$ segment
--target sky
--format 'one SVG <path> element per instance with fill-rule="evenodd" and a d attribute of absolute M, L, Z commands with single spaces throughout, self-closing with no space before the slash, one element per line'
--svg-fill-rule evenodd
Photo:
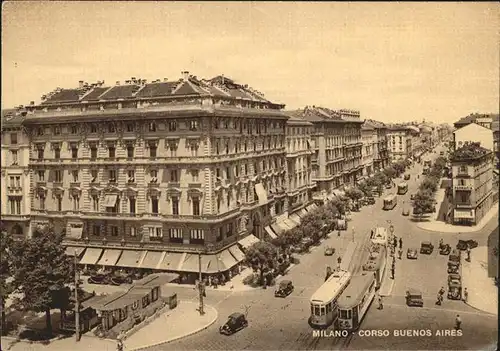
<path fill-rule="evenodd" d="M 80 79 L 90 83 L 102 80 L 111 85 L 134 77 L 151 80 L 160 79 L 178 80 L 183 70 L 207 80 L 220 74 L 261 91 L 271 101 L 285 104 L 288 110 L 314 105 L 335 109 L 344 108 L 359 110 L 363 119 L 370 118 L 385 122 L 428 121 L 451 123 L 472 112 L 489 113 L 499 110 L 499 5 L 492 2 L 432 3 L 225 2 L 2 2 L 2 109 L 41 101 L 40 97 L 58 87 L 67 88 L 77 87 Z"/>

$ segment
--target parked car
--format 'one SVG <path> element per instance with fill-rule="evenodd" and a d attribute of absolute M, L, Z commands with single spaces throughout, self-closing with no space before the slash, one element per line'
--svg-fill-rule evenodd
<path fill-rule="evenodd" d="M 475 248 L 478 246 L 478 242 L 474 240 L 459 240 L 456 247 L 458 248 L 456 249 L 462 250 L 462 251 L 467 249 L 468 246 L 471 249 Z"/>
<path fill-rule="evenodd" d="M 415 194 L 411 194 L 410 196 L 410 200 L 414 200 L 415 198 Z"/>
<path fill-rule="evenodd" d="M 409 209 L 407 208 L 403 208 L 402 213 L 403 216 L 409 216 Z"/>
<path fill-rule="evenodd" d="M 110 284 L 111 281 L 109 273 L 95 273 L 88 278 L 87 282 L 90 284 Z"/>
<path fill-rule="evenodd" d="M 462 296 L 462 288 L 461 281 L 453 280 L 448 282 L 448 293 L 447 295 L 448 299 L 456 300 L 460 300 Z"/>
<path fill-rule="evenodd" d="M 449 262 L 454 262 L 460 264 L 461 260 L 461 251 L 457 250 L 458 249 L 453 249 L 449 255 Z"/>
<path fill-rule="evenodd" d="M 456 282 L 460 283 L 461 282 L 461 278 L 460 274 L 454 273 L 448 275 L 448 284 L 450 284 L 452 282 Z"/>
<path fill-rule="evenodd" d="M 404 176 L 404 180 L 409 180 L 410 178 L 410 174 L 405 174 Z"/>
<path fill-rule="evenodd" d="M 421 243 L 420 252 L 422 254 L 432 254 L 434 247 L 431 242 L 427 241 L 425 241 Z"/>
<path fill-rule="evenodd" d="M 443 255 L 449 255 L 451 251 L 451 246 L 448 244 L 443 244 L 440 248 L 440 254 Z"/>
<path fill-rule="evenodd" d="M 406 293 L 406 304 L 409 306 L 423 307 L 424 303 L 423 302 L 422 294 L 419 290 L 415 289 L 409 289 Z"/>
<path fill-rule="evenodd" d="M 366 200 L 369 205 L 374 205 L 376 202 L 375 198 L 373 197 L 366 197 Z"/>
<path fill-rule="evenodd" d="M 113 275 L 112 275 L 110 279 L 110 280 L 111 285 L 120 286 L 118 285 L 125 284 L 132 284 L 133 282 L 133 277 L 131 274 L 121 273 L 117 273 Z"/>
<path fill-rule="evenodd" d="M 448 263 L 448 267 L 447 272 L 448 274 L 455 273 L 459 273 L 459 269 L 460 265 L 458 262 L 449 261 Z"/>
<path fill-rule="evenodd" d="M 392 185 L 391 184 L 387 184 L 385 187 L 385 189 L 392 189 Z"/>
<path fill-rule="evenodd" d="M 327 246 L 325 249 L 324 254 L 326 256 L 332 256 L 335 252 L 335 248 Z"/>
<path fill-rule="evenodd" d="M 292 281 L 288 280 L 282 280 L 279 284 L 279 285 L 275 292 L 275 297 L 281 297 L 283 298 L 287 296 L 293 292 L 294 288 Z"/>
<path fill-rule="evenodd" d="M 409 248 L 407 251 L 407 259 L 417 259 L 418 257 L 417 249 L 413 248 Z"/>
<path fill-rule="evenodd" d="M 228 318 L 227 322 L 222 326 L 219 328 L 219 332 L 224 335 L 231 335 L 244 328 L 248 326 L 248 322 L 244 314 L 237 312 L 236 313 L 232 313 Z"/>
<path fill-rule="evenodd" d="M 337 229 L 340 230 L 347 230 L 348 224 L 347 226 L 347 221 L 344 219 L 338 219 L 337 222 Z"/>

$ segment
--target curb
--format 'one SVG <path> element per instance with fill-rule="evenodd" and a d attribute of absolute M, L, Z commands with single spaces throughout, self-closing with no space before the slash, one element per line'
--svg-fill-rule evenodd
<path fill-rule="evenodd" d="M 466 305 L 479 312 L 491 315 L 492 316 L 497 316 L 498 318 L 498 314 L 496 314 L 483 310 L 472 305 L 468 302 L 466 302 L 462 300 Z"/>
<path fill-rule="evenodd" d="M 146 350 L 149 348 L 161 345 L 170 343 L 178 340 L 195 334 L 208 328 L 214 324 L 217 321 L 218 317 L 218 310 L 213 307 L 209 305 L 205 305 L 204 307 L 213 309 L 215 312 L 215 316 L 208 324 L 193 331 L 188 332 L 179 336 L 174 337 L 170 339 L 143 346 L 141 346 L 131 350 L 132 351 L 139 351 Z"/>
<path fill-rule="evenodd" d="M 379 291 L 379 295 L 383 297 L 391 296 L 395 281 L 392 279 L 391 278 L 390 286 L 386 294 L 385 291 L 383 294 Z M 382 286 L 381 288 L 380 290 L 382 290 Z"/>

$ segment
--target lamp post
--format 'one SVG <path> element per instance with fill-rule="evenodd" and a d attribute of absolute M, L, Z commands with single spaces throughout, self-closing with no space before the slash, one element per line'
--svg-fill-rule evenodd
<path fill-rule="evenodd" d="M 352 231 L 352 242 L 355 242 L 355 231 L 353 226 Z"/>
<path fill-rule="evenodd" d="M 198 253 L 199 265 L 199 281 L 198 285 L 199 293 L 199 311 L 201 317 L 205 314 L 204 309 L 204 298 L 205 288 L 204 283 L 202 279 L 202 254 L 212 250 L 213 246 L 212 244 L 207 244 L 204 251 L 200 250 Z"/>
<path fill-rule="evenodd" d="M 80 312 L 79 314 L 80 306 L 78 293 L 79 281 L 79 273 L 77 265 L 77 251 L 75 248 L 74 257 L 74 263 L 75 277 L 74 275 L 75 283 L 75 309 L 74 313 L 75 317 L 75 333 L 76 341 L 79 342 L 80 340 Z"/>

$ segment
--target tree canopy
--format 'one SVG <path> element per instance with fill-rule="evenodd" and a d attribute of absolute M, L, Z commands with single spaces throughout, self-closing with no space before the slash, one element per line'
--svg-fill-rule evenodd
<path fill-rule="evenodd" d="M 1 229 L 0 236 L 0 272 L 1 314 L 1 327 L 2 332 L 6 332 L 5 325 L 5 303 L 9 296 L 14 290 L 14 286 L 9 279 L 11 275 L 12 269 L 11 265 L 12 259 L 11 255 L 13 250 L 14 242 L 11 235 L 9 235 L 7 231 Z"/>
<path fill-rule="evenodd" d="M 260 241 L 250 246 L 246 251 L 245 257 L 247 262 L 251 265 L 254 271 L 260 271 L 260 281 L 262 285 L 264 281 L 264 273 L 271 269 L 276 267 L 277 252 L 277 248 L 272 244 L 264 241 Z"/>
<path fill-rule="evenodd" d="M 419 191 L 415 196 L 413 204 L 414 209 L 414 213 L 417 214 L 432 213 L 434 209 L 434 199 L 432 193 L 429 191 Z"/>
<path fill-rule="evenodd" d="M 363 198 L 364 194 L 360 189 L 356 188 L 351 188 L 347 190 L 346 191 L 346 196 L 351 199 L 355 201 L 357 201 Z"/>

